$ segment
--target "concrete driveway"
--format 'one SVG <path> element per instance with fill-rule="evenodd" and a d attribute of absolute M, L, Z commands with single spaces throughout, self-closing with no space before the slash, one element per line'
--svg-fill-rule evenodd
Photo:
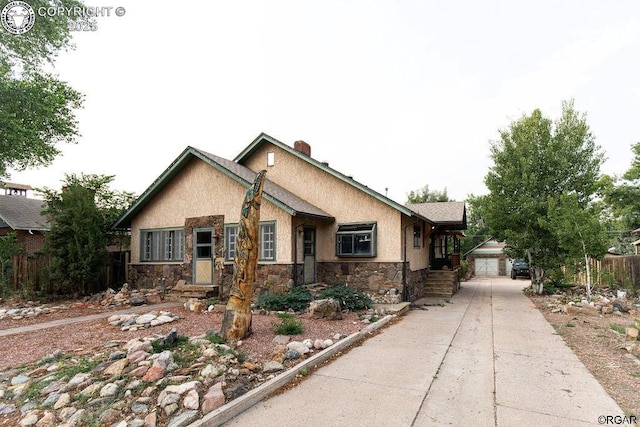
<path fill-rule="evenodd" d="M 394 324 L 315 372 L 296 387 L 262 401 L 235 417 L 225 425 L 236 426 L 410 426 L 574 426 L 601 425 L 624 414 L 523 293 L 522 289 L 528 282 L 495 277 L 462 282 L 462 288 L 445 306 L 411 311 Z M 204 418 L 197 425 L 220 425 L 217 420 Z"/>

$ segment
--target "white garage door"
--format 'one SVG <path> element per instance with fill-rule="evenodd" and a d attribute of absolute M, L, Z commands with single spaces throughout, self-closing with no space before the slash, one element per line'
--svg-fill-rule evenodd
<path fill-rule="evenodd" d="M 498 265 L 498 258 L 476 258 L 475 263 L 475 274 L 478 276 L 496 276 L 499 274 Z"/>

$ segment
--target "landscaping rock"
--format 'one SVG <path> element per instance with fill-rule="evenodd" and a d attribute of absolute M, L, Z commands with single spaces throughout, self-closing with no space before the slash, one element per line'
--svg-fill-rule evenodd
<path fill-rule="evenodd" d="M 309 308 L 309 312 L 312 317 L 316 319 L 340 320 L 343 318 L 342 315 L 339 301 L 334 299 L 322 299 L 318 300 L 311 301 Z"/>

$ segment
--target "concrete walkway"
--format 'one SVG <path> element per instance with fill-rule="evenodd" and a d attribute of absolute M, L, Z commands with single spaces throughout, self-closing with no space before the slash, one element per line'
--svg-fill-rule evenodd
<path fill-rule="evenodd" d="M 428 311 L 412 310 L 397 322 L 329 364 L 319 369 L 293 389 L 271 397 L 238 414 L 226 426 L 312 426 L 321 425 L 344 426 L 561 426 L 600 425 L 599 416 L 623 416 L 625 415 L 522 292 L 527 283 L 506 278 L 490 278 L 464 282 L 461 290 L 443 307 L 429 307 Z M 217 426 L 220 419 L 206 417 L 196 425 Z"/>

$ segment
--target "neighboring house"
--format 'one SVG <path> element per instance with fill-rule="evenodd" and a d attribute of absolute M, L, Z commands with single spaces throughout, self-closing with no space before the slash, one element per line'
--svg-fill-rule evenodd
<path fill-rule="evenodd" d="M 32 189 L 28 186 L 16 184 L 4 183 L 5 195 L 0 195 L 0 236 L 4 236 L 12 232 L 16 232 L 18 241 L 23 245 L 28 255 L 32 255 L 44 248 L 44 233 L 50 229 L 48 223 L 41 213 L 44 208 L 44 200 L 27 198 L 27 190 Z"/>
<path fill-rule="evenodd" d="M 505 244 L 494 239 L 490 238 L 481 243 L 477 246 L 469 251 L 464 256 L 467 262 L 469 272 L 477 276 L 505 276 L 510 274 L 512 263 L 505 253 Z"/>
<path fill-rule="evenodd" d="M 261 134 L 232 161 L 193 147 L 187 147 L 121 217 L 114 227 L 130 230 L 132 251 L 129 272 L 130 283 L 139 286 L 164 285 L 169 288 L 182 279 L 189 283 L 208 286 L 222 286 L 227 292 L 231 284 L 240 209 L 245 194 L 260 169 L 267 169 L 260 218 L 260 254 L 256 292 L 287 291 L 291 286 L 321 282 L 330 285 L 347 284 L 375 296 L 397 290 L 407 301 L 421 296 L 429 270 L 431 243 L 439 234 L 446 234 L 454 225 L 437 223 L 410 206 L 401 205 L 311 157 L 311 146 L 300 140 L 291 147 L 265 134 Z M 461 202 L 464 222 L 458 225 L 466 228 L 466 216 Z"/>

